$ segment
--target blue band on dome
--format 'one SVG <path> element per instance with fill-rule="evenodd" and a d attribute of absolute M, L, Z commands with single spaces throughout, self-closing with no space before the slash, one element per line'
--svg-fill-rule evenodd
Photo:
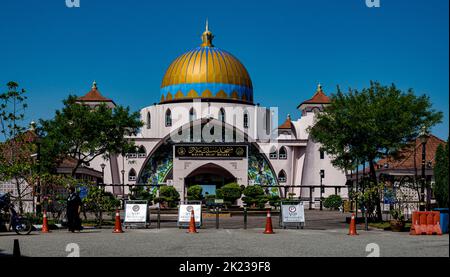
<path fill-rule="evenodd" d="M 193 90 L 199 95 L 197 96 L 201 98 L 204 91 L 208 90 L 212 93 L 212 97 L 215 98 L 218 92 L 222 90 L 227 94 L 227 98 L 231 98 L 233 92 L 237 92 L 238 99 L 242 100 L 244 95 L 247 101 L 253 101 L 253 89 L 243 86 L 230 84 L 214 83 L 193 83 L 191 84 L 180 84 L 168 86 L 161 88 L 161 93 L 165 96 L 170 92 L 174 96 L 180 91 L 182 92 L 184 97 L 187 97 L 189 92 Z"/>

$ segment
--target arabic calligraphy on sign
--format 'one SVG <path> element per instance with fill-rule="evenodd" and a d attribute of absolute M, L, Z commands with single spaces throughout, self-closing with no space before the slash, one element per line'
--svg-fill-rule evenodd
<path fill-rule="evenodd" d="M 176 146 L 175 152 L 177 157 L 184 158 L 182 157 L 191 158 L 245 158 L 247 150 L 246 146 L 240 146 L 232 145 L 230 146 Z"/>

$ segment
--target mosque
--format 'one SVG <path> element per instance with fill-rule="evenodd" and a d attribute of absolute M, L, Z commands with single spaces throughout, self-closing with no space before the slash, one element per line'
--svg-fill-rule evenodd
<path fill-rule="evenodd" d="M 144 125 L 136 136 L 130 137 L 138 147 L 137 152 L 112 156 L 107 161 L 100 157 L 91 162 L 92 169 L 104 172 L 104 184 L 126 184 L 111 188 L 112 192 L 117 195 L 126 194 L 129 185 L 141 184 L 174 186 L 180 194 L 182 200 L 186 198 L 188 187 L 194 185 L 202 185 L 204 193 L 214 194 L 216 189 L 226 184 L 234 182 L 242 186 L 261 185 L 268 193 L 277 194 L 282 197 L 299 197 L 311 200 L 310 205 L 314 205 L 320 196 L 326 197 L 332 194 L 340 194 L 343 198 L 347 198 L 346 178 L 345 172 L 332 166 L 330 157 L 319 149 L 319 145 L 310 139 L 307 128 L 313 124 L 316 114 L 321 112 L 330 101 L 319 84 L 315 93 L 297 106 L 301 115 L 297 120 L 288 115 L 283 124 L 279 127 L 276 110 L 255 104 L 252 81 L 244 65 L 232 54 L 213 45 L 214 36 L 207 26 L 202 36 L 202 44 L 176 58 L 168 68 L 162 80 L 159 102 L 143 108 L 139 111 Z M 114 101 L 102 96 L 94 82 L 91 90 L 78 100 L 89 105 L 104 103 L 111 107 L 115 106 Z"/>

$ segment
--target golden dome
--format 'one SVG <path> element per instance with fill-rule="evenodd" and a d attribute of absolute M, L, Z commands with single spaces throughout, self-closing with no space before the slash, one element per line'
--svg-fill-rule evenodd
<path fill-rule="evenodd" d="M 183 54 L 173 61 L 167 70 L 162 82 L 161 89 L 163 102 L 191 99 L 196 98 L 223 99 L 229 99 L 237 101 L 253 102 L 253 89 L 251 79 L 245 67 L 239 60 L 229 53 L 213 46 L 212 41 L 214 37 L 209 30 L 207 25 L 206 29 L 202 36 L 203 43 L 198 47 Z M 168 95 L 176 95 L 170 101 Z"/>

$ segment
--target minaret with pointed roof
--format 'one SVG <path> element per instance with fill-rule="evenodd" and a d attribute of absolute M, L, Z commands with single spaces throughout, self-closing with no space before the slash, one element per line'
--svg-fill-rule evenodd
<path fill-rule="evenodd" d="M 319 83 L 316 91 L 312 98 L 303 102 L 297 107 L 302 113 L 302 115 L 304 115 L 309 112 L 314 112 L 315 110 L 322 111 L 325 106 L 331 103 L 330 99 L 324 92 L 321 84 Z"/>
<path fill-rule="evenodd" d="M 114 108 L 116 105 L 113 100 L 110 99 L 103 96 L 98 89 L 96 81 L 94 81 L 92 85 L 91 90 L 85 95 L 77 99 L 80 103 L 91 106 L 97 106 L 104 103 L 110 108 Z"/>

